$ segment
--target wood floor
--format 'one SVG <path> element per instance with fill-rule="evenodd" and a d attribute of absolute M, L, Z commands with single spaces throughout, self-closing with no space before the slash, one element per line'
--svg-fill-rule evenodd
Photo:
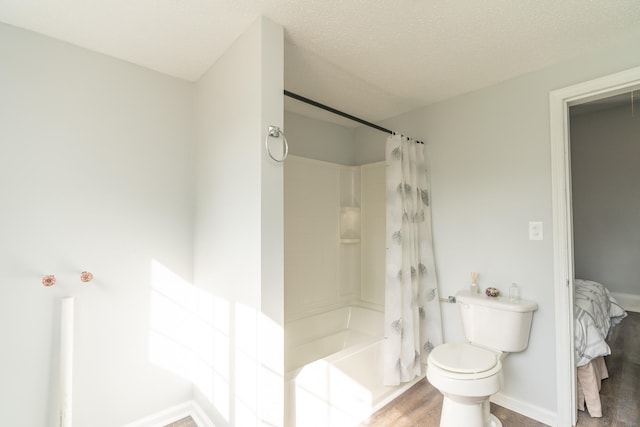
<path fill-rule="evenodd" d="M 191 415 L 180 420 L 174 422 L 164 427 L 198 427 L 198 426 L 192 418 Z"/>
<path fill-rule="evenodd" d="M 381 409 L 364 422 L 361 426 L 378 427 L 435 427 L 439 426 L 442 402 L 443 398 L 440 392 L 428 383 L 425 378 L 399 397 Z M 491 403 L 491 412 L 500 419 L 504 427 L 541 427 L 546 425 Z"/>
<path fill-rule="evenodd" d="M 603 414 L 603 418 L 591 418 L 587 412 L 578 412 L 578 427 L 640 427 L 640 313 L 629 312 L 629 316 L 622 321 L 614 330 L 610 343 L 612 354 L 605 359 L 611 377 L 602 382 L 601 398 Z M 438 427 L 442 402 L 442 395 L 424 379 L 404 394 L 371 416 L 362 426 L 377 427 Z M 491 403 L 491 412 L 500 419 L 504 427 L 541 427 L 546 425 Z"/>
<path fill-rule="evenodd" d="M 602 382 L 601 399 L 603 418 L 591 418 L 587 412 L 578 411 L 578 427 L 602 427 L 606 426 L 625 427 L 640 426 L 640 313 L 628 312 L 628 316 L 615 328 L 609 342 L 612 352 L 605 360 L 610 377 Z"/>

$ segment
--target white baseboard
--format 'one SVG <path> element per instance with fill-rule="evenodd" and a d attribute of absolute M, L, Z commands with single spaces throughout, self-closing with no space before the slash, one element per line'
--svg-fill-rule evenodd
<path fill-rule="evenodd" d="M 190 415 L 198 427 L 215 427 L 214 423 L 210 420 L 201 407 L 195 401 L 191 401 L 192 409 Z"/>
<path fill-rule="evenodd" d="M 122 427 L 163 427 L 167 425 L 189 416 L 194 420 L 198 427 L 215 427 L 201 408 L 195 401 L 191 400 L 143 418 L 134 422 L 126 424 Z"/>
<path fill-rule="evenodd" d="M 556 413 L 504 395 L 499 393 L 492 396 L 490 400 L 494 403 L 509 410 L 513 411 L 542 423 L 552 426 L 556 425 L 557 417 Z"/>
<path fill-rule="evenodd" d="M 640 312 L 640 295 L 636 294 L 630 294 L 614 292 L 611 292 L 611 294 L 615 299 L 621 307 L 622 306 L 625 310 L 625 311 Z"/>

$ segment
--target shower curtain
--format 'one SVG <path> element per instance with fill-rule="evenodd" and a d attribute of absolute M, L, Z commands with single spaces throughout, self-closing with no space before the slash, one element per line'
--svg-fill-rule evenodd
<path fill-rule="evenodd" d="M 387 213 L 386 242 L 385 329 L 384 385 L 395 385 L 412 380 L 421 374 L 421 363 L 426 363 L 429 352 L 442 341 L 442 328 L 432 239 L 429 184 L 425 158 L 425 145 L 400 135 L 392 135 L 387 139 L 386 150 Z"/>

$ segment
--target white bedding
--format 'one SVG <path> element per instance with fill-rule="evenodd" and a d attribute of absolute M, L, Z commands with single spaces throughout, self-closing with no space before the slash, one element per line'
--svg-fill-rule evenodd
<path fill-rule="evenodd" d="M 624 318 L 627 314 L 602 284 L 587 280 L 575 279 L 575 297 L 574 301 L 575 321 L 574 328 L 576 361 L 578 367 L 584 366 L 592 360 L 599 356 L 605 356 L 612 353 L 606 341 L 611 329 Z"/>

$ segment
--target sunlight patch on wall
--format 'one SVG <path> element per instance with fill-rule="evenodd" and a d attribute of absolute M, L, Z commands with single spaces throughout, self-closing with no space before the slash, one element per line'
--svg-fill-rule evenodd
<path fill-rule="evenodd" d="M 236 329 L 235 362 L 236 396 L 235 409 L 236 425 L 256 425 L 258 412 L 257 399 L 258 384 L 257 379 L 257 363 L 258 357 L 257 350 L 258 336 L 257 329 L 258 323 L 256 310 L 243 304 L 236 303 L 235 308 L 235 325 Z"/>
<path fill-rule="evenodd" d="M 372 400 L 372 396 L 370 391 L 329 362 L 322 359 L 305 366 L 295 379 L 295 411 L 296 425 L 313 426 L 349 426 L 356 425 L 369 414 Z"/>
<path fill-rule="evenodd" d="M 149 358 L 151 362 L 185 379 L 190 380 L 194 379 L 194 368 L 196 364 L 196 297 L 195 288 L 179 276 L 156 261 L 152 260 L 151 267 L 150 325 L 149 342 Z"/>
<path fill-rule="evenodd" d="M 234 412 L 236 425 L 282 425 L 283 419 L 284 397 L 283 373 L 284 369 L 284 342 L 282 326 L 253 308 L 236 302 L 234 315 L 235 321 L 235 391 Z"/>
<path fill-rule="evenodd" d="M 157 261 L 151 260 L 150 324 L 149 339 L 149 361 L 187 380 L 191 381 L 224 420 L 235 425 L 283 425 L 284 392 L 283 380 L 284 364 L 284 338 L 282 326 L 252 307 L 238 302 L 234 303 L 191 284 Z"/>
<path fill-rule="evenodd" d="M 230 345 L 229 304 L 227 300 L 198 289 L 198 367 L 194 381 L 196 386 L 214 406 L 221 416 L 228 421 L 230 414 L 230 372 L 229 363 Z"/>
<path fill-rule="evenodd" d="M 230 342 L 230 310 L 228 301 L 197 288 L 156 260 L 152 260 L 150 268 L 151 285 L 150 308 L 149 357 L 151 362 L 193 383 L 216 409 L 223 418 L 228 421 L 230 414 L 230 370 L 229 366 Z"/>
<path fill-rule="evenodd" d="M 259 338 L 261 341 L 261 348 L 270 350 L 263 352 L 259 384 L 262 389 L 262 399 L 259 400 L 260 410 L 263 423 L 270 425 L 278 426 L 283 424 L 284 392 L 284 335 L 282 326 L 265 315 L 261 315 L 261 319 L 259 333 Z"/>

